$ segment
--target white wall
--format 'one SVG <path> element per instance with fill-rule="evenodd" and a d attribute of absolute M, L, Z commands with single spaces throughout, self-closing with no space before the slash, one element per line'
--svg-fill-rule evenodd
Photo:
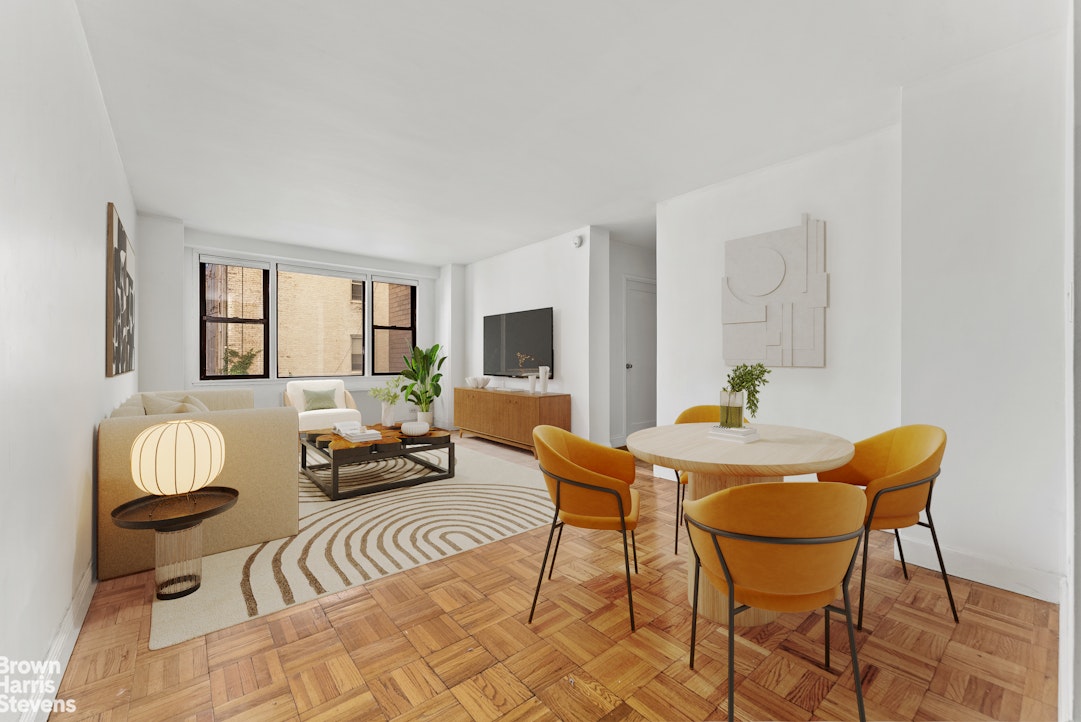
<path fill-rule="evenodd" d="M 830 288 L 826 327 L 826 368 L 774 368 L 761 394 L 758 422 L 810 427 L 856 439 L 897 424 L 900 419 L 900 129 L 891 127 L 842 145 L 663 202 L 658 207 L 657 275 L 658 285 L 658 420 L 674 419 L 682 409 L 696 404 L 715 403 L 730 369 L 724 362 L 720 318 L 720 283 L 724 273 L 724 245 L 727 240 L 798 225 L 804 212 L 826 221 L 826 249 Z"/>
<path fill-rule="evenodd" d="M 177 342 L 177 331 L 183 328 L 186 306 L 182 303 L 184 283 L 182 269 L 186 269 L 184 250 L 184 225 L 180 220 L 139 213 L 137 220 L 141 252 L 137 257 L 141 278 L 153 280 L 140 289 L 138 304 L 143 311 L 138 340 L 139 391 L 162 391 L 185 388 L 180 380 L 184 378 L 185 356 Z"/>
<path fill-rule="evenodd" d="M 901 423 L 927 422 L 945 427 L 950 438 L 933 504 L 949 573 L 1048 600 L 1059 600 L 1066 575 L 1068 492 L 1074 428 L 1067 418 L 1067 345 L 1073 331 L 1067 324 L 1065 279 L 1073 262 L 1066 231 L 1069 162 L 1065 37 L 1060 33 L 1020 44 L 905 89 L 901 125 L 660 204 L 658 211 L 659 418 L 671 417 L 682 407 L 713 400 L 725 377 L 719 323 L 708 321 L 709 308 L 719 310 L 724 240 L 797 224 L 802 211 L 827 221 L 827 269 L 831 276 L 825 369 L 774 369 L 764 390 L 758 421 L 814 427 L 856 440 Z M 907 557 L 916 563 L 937 569 L 926 530 L 905 532 Z"/>
<path fill-rule="evenodd" d="M 611 369 L 611 291 L 610 264 L 611 246 L 609 230 L 590 226 L 584 240 L 589 254 L 589 416 L 589 438 L 600 443 L 609 444 L 611 440 L 611 391 L 610 387 Z"/>
<path fill-rule="evenodd" d="M 465 385 L 465 378 L 470 375 L 465 372 L 468 356 L 468 347 L 466 307 L 466 269 L 464 265 L 450 264 L 441 268 L 440 277 L 436 284 L 437 309 L 436 337 L 441 339 L 447 359 L 442 368 L 444 376 L 441 382 L 442 393 L 434 408 L 436 425 L 446 428 L 453 428 L 454 387 Z"/>
<path fill-rule="evenodd" d="M 610 390 L 610 415 L 611 445 L 623 446 L 626 436 L 626 382 L 625 356 L 626 346 L 625 329 L 627 323 L 634 324 L 634 319 L 626 319 L 625 281 L 629 278 L 656 280 L 656 256 L 655 249 L 612 241 L 610 245 L 610 347 L 609 372 L 611 381 Z"/>
<path fill-rule="evenodd" d="M 549 385 L 549 391 L 572 394 L 572 432 L 592 439 L 590 408 L 591 400 L 590 277 L 591 229 L 586 228 L 567 233 L 471 264 L 466 269 L 465 279 L 467 288 L 466 314 L 468 349 L 464 376 L 481 375 L 483 370 L 483 316 L 552 306 L 554 310 L 554 347 L 553 378 Z M 494 387 L 527 388 L 526 380 L 495 377 L 490 384 Z M 582 245 L 576 248 L 573 241 L 578 236 L 586 237 Z M 607 444 L 607 438 L 593 439 Z"/>
<path fill-rule="evenodd" d="M 1067 141 L 1070 128 L 1066 95 L 1068 59 L 1064 33 L 1019 44 L 905 90 L 903 108 L 902 421 L 927 420 L 945 427 L 949 437 L 941 481 L 935 488 L 935 517 L 950 572 L 1044 599 L 1056 600 L 1066 571 L 1068 462 L 1072 457 L 1072 427 L 1067 422 L 1067 360 L 1066 276 L 1074 263 L 1066 228 L 1070 163 Z M 933 548 L 923 541 L 911 543 L 916 563 L 933 563 Z M 925 541 L 919 531 L 907 535 Z"/>
<path fill-rule="evenodd" d="M 115 203 L 139 259 L 134 206 L 74 3 L 8 0 L 0 4 L 0 139 L 0 337 L 0 376 L 5 382 L 4 412 L 0 417 L 3 462 L 0 582 L 0 655 L 19 660 L 67 660 L 92 590 L 93 449 L 96 423 L 137 387 L 134 372 L 110 379 L 105 376 L 105 291 L 107 202 Z M 144 283 L 135 267 L 135 293 L 140 294 Z"/>

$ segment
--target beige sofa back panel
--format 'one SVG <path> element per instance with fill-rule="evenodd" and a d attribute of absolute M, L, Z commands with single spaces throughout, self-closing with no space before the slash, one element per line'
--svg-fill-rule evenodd
<path fill-rule="evenodd" d="M 254 391 L 250 389 L 193 389 L 191 390 L 152 392 L 145 392 L 137 393 L 130 397 L 110 414 L 110 418 L 115 418 L 146 415 L 143 398 L 143 394 L 162 394 L 178 398 L 188 395 L 199 400 L 211 411 L 254 408 Z"/>
<path fill-rule="evenodd" d="M 298 532 L 298 415 L 294 408 L 241 409 L 176 415 L 136 416 L 104 419 L 98 429 L 97 497 L 96 501 L 98 578 L 102 580 L 154 568 L 154 531 L 121 529 L 112 522 L 111 511 L 121 504 L 144 495 L 132 480 L 130 469 L 130 447 L 136 436 L 145 428 L 164 421 L 187 418 L 210 422 L 222 431 L 225 442 L 225 460 L 222 472 L 212 484 L 236 488 L 239 493 L 237 504 L 225 513 L 203 522 L 204 554 L 211 554 L 293 535 Z"/>

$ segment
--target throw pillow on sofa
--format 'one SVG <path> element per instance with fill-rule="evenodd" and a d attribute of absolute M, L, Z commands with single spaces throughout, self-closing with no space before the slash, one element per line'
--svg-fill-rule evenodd
<path fill-rule="evenodd" d="M 303 389 L 305 411 L 309 411 L 325 409 L 333 409 L 337 408 L 335 400 L 335 390 L 332 388 L 324 390 L 317 390 Z"/>
<path fill-rule="evenodd" d="M 189 395 L 162 395 L 143 393 L 143 405 L 147 415 L 175 414 L 195 412 L 205 412 L 209 410 L 207 406 L 197 399 Z"/>

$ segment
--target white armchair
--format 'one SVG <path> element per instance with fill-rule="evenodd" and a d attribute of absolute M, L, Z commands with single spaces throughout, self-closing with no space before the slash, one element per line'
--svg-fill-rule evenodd
<path fill-rule="evenodd" d="M 285 405 L 296 407 L 299 417 L 299 431 L 306 431 L 332 428 L 336 423 L 352 421 L 361 422 L 362 417 L 351 394 L 344 387 L 344 382 L 339 379 L 307 379 L 287 382 L 284 398 Z"/>

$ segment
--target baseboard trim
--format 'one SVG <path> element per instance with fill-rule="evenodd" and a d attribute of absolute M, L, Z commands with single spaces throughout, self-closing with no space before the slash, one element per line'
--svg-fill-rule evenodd
<path fill-rule="evenodd" d="M 1050 572 L 1014 566 L 997 559 L 954 548 L 943 547 L 943 555 L 948 575 L 962 578 L 1060 605 L 1063 601 L 1063 575 Z M 901 530 L 906 561 L 936 572 L 939 568 L 936 552 L 927 530 L 915 531 Z M 922 532 L 928 539 L 912 538 L 912 534 Z"/>
<path fill-rule="evenodd" d="M 97 585 L 93 572 L 93 564 L 89 564 L 84 572 L 75 591 L 72 601 L 55 635 L 45 659 L 45 669 L 50 670 L 50 674 L 45 675 L 51 689 L 58 690 L 61 683 Z M 28 698 L 29 708 L 21 717 L 21 722 L 46 722 L 50 715 L 48 701 L 55 700 L 55 693 L 49 693 L 44 689 Z"/>
<path fill-rule="evenodd" d="M 675 481 L 676 479 L 675 471 L 671 468 L 655 465 L 653 467 L 653 475 L 657 477 Z"/>
<path fill-rule="evenodd" d="M 1063 577 L 1059 619 L 1059 646 L 1058 650 L 1059 670 L 1058 701 L 1059 719 L 1072 719 L 1074 703 L 1075 663 L 1075 626 L 1074 613 L 1075 599 L 1071 576 Z"/>

